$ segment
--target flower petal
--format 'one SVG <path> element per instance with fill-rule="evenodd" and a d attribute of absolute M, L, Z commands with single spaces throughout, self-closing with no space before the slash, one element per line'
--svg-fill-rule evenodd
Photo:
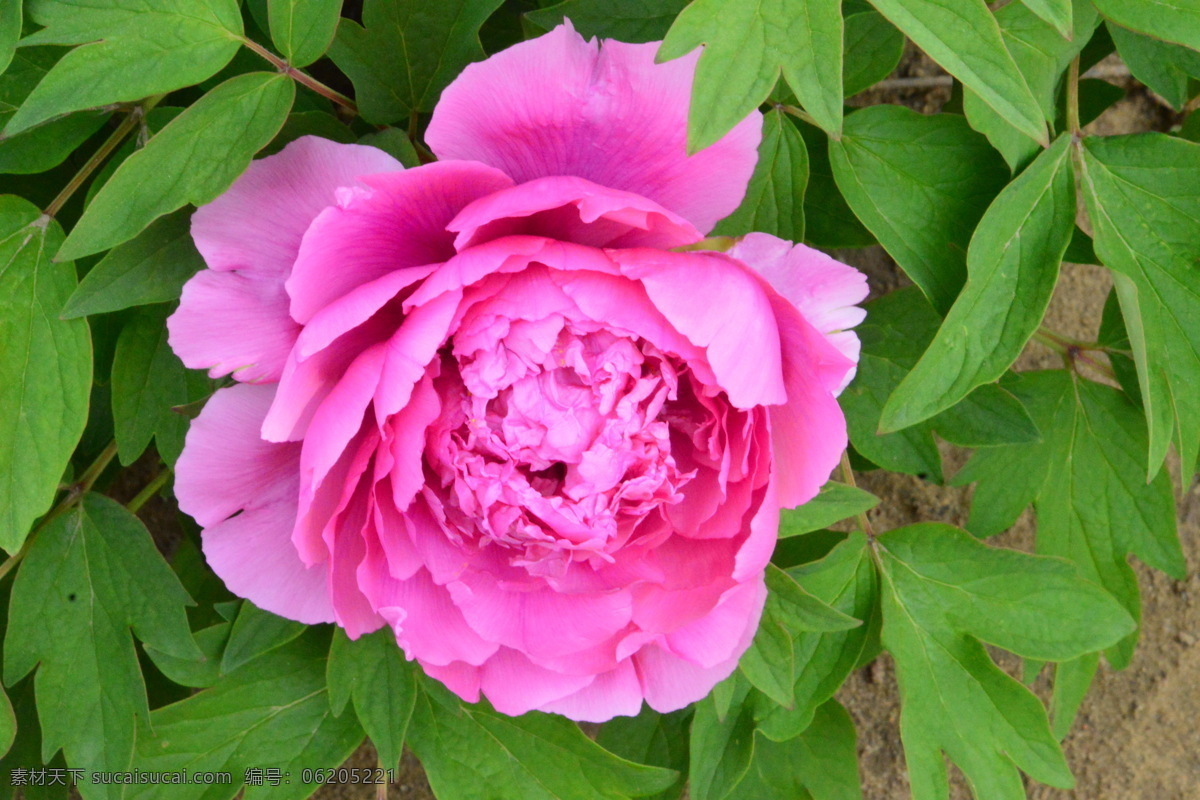
<path fill-rule="evenodd" d="M 573 694 L 551 701 L 540 706 L 541 711 L 560 714 L 576 721 L 591 722 L 604 722 L 615 716 L 634 716 L 640 712 L 643 701 L 643 694 L 632 661 L 626 660 L 613 669 L 597 675 L 593 682 Z"/>
<path fill-rule="evenodd" d="M 446 230 L 446 226 L 469 202 L 513 185 L 511 179 L 497 170 L 479 163 L 459 162 L 430 163 L 410 170 L 363 177 L 368 189 L 342 193 L 336 205 L 327 208 L 313 221 L 304 238 L 286 287 L 291 299 L 291 313 L 298 322 L 307 323 L 317 312 L 356 287 L 399 269 L 429 265 L 447 260 L 454 255 L 454 234 Z"/>
<path fill-rule="evenodd" d="M 471 65 L 443 92 L 425 136 L 438 158 L 476 160 L 497 167 L 520 182 L 553 175 L 574 175 L 605 186 L 642 195 L 689 220 L 704 233 L 741 203 L 756 161 L 763 118 L 755 111 L 717 143 L 690 157 L 686 153 L 687 118 L 697 52 L 661 65 L 653 63 L 658 43 L 587 42 L 567 23 L 541 37 L 514 46 L 482 62 Z"/>
<path fill-rule="evenodd" d="M 169 344 L 184 364 L 191 369 L 207 368 L 212 379 L 231 374 L 238 380 L 251 383 L 277 381 L 282 374 L 287 357 L 301 329 L 288 314 L 288 299 L 279 280 L 271 276 L 262 277 L 253 273 L 203 270 L 191 278 L 184 286 L 179 307 L 168 319 Z"/>

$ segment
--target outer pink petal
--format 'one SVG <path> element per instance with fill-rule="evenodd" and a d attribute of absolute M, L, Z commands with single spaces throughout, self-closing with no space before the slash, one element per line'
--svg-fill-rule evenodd
<path fill-rule="evenodd" d="M 788 399 L 786 405 L 769 408 L 775 469 L 774 480 L 780 507 L 793 508 L 809 500 L 817 494 L 839 462 L 848 442 L 845 419 L 834 394 L 852 365 L 847 358 L 801 317 L 798 311 L 778 295 L 772 301 L 784 343 L 784 377 Z"/>
<path fill-rule="evenodd" d="M 646 249 L 608 250 L 626 276 L 641 282 L 658 310 L 682 333 L 696 345 L 706 348 L 708 360 L 719 384 L 735 407 L 742 408 L 783 403 L 786 398 L 781 372 L 780 338 L 768 296 L 757 279 L 738 262 L 715 253 L 675 253 Z"/>
<path fill-rule="evenodd" d="M 364 583 L 372 602 L 392 627 L 399 645 L 409 658 L 416 658 L 424 664 L 445 665 L 457 662 L 478 666 L 497 652 L 499 645 L 481 638 L 466 622 L 445 588 L 435 584 L 427 571 L 421 570 L 408 580 L 396 581 L 385 575 L 376 574 Z"/>
<path fill-rule="evenodd" d="M 749 646 L 756 632 L 766 596 L 765 584 L 760 581 L 757 585 L 758 595 L 754 610 L 747 618 L 745 627 L 731 657 L 725 661 L 710 667 L 702 667 L 673 654 L 659 645 L 651 644 L 644 646 L 632 657 L 648 704 L 661 714 L 677 710 L 706 696 L 716 684 L 728 677 L 736 668 L 741 656 Z"/>
<path fill-rule="evenodd" d="M 865 318 L 865 310 L 857 306 L 869 294 L 866 276 L 854 268 L 837 261 L 824 253 L 802 244 L 797 245 L 767 234 L 751 232 L 729 250 L 728 254 L 746 264 L 763 276 L 777 292 L 792 303 L 810 324 L 820 332 L 853 363 L 857 363 L 860 348 L 857 336 L 849 331 Z M 852 365 L 838 388 L 839 393 L 852 379 L 855 371 Z"/>
<path fill-rule="evenodd" d="M 704 617 L 664 636 L 666 647 L 674 654 L 702 667 L 716 666 L 741 653 L 738 648 L 748 621 L 760 614 L 762 602 L 760 580 L 739 585 L 725 593 L 717 605 Z"/>
<path fill-rule="evenodd" d="M 288 315 L 288 299 L 279 280 L 271 276 L 261 276 L 251 273 L 204 270 L 191 278 L 184 287 L 179 306 L 167 321 L 170 345 L 185 365 L 194 369 L 208 368 L 210 377 L 216 378 L 231 374 L 238 380 L 248 382 L 271 382 L 279 379 L 289 352 L 301 328 Z"/>
<path fill-rule="evenodd" d="M 298 474 L 299 445 L 270 443 L 259 438 L 258 429 L 274 394 L 274 386 L 236 385 L 216 392 L 190 426 L 185 445 L 176 465 L 175 493 L 181 510 L 193 517 L 201 526 L 210 526 L 243 509 L 255 505 L 266 495 L 276 495 L 281 484 L 292 482 Z"/>
<path fill-rule="evenodd" d="M 480 671 L 482 692 L 499 712 L 512 716 L 517 716 L 579 691 L 595 681 L 595 675 L 566 675 L 549 670 L 532 663 L 523 653 L 503 646 L 498 652 L 484 663 Z"/>
<path fill-rule="evenodd" d="M 409 170 L 362 178 L 369 189 L 342 193 L 337 205 L 329 207 L 316 218 L 304 236 L 293 271 L 287 281 L 292 316 L 305 324 L 321 309 L 358 286 L 401 268 L 424 266 L 444 261 L 454 255 L 454 234 L 446 230 L 446 226 L 469 202 L 513 185 L 511 179 L 499 171 L 479 163 L 449 162 L 428 164 Z"/>
<path fill-rule="evenodd" d="M 580 244 L 601 247 L 647 247 L 668 248 L 694 243 L 702 236 L 688 221 L 643 196 L 598 185 L 582 178 L 567 176 L 554 176 L 533 180 L 479 199 L 468 206 L 448 225 L 449 229 L 458 233 L 455 243 L 458 250 L 502 236 L 518 234 L 540 235 Z"/>
<path fill-rule="evenodd" d="M 626 660 L 613 669 L 597 675 L 592 683 L 571 695 L 543 704 L 539 710 L 546 712 L 560 714 L 574 720 L 589 722 L 604 722 L 615 716 L 632 716 L 639 713 L 643 700 L 643 694 L 632 661 Z"/>
<path fill-rule="evenodd" d="M 358 176 L 403 170 L 403 165 L 383 151 L 369 146 L 342 144 L 313 136 L 304 136 L 290 143 L 279 153 L 253 162 L 228 190 L 212 202 L 198 209 L 192 219 L 192 236 L 210 269 L 248 271 L 285 279 L 290 272 L 304 234 L 315 217 L 326 207 L 334 203 L 337 188 L 355 186 Z"/>
<path fill-rule="evenodd" d="M 206 559 L 232 592 L 271 612 L 309 624 L 334 620 L 324 568 L 306 569 L 289 539 L 296 512 L 298 445 L 266 443 L 256 433 L 273 394 L 273 387 L 241 385 L 217 391 L 191 426 L 184 449 L 176 466 L 175 489 L 181 508 L 205 527 L 201 538 Z"/>
<path fill-rule="evenodd" d="M 442 93 L 425 138 L 439 158 L 478 160 L 499 168 L 519 182 L 552 175 L 573 175 L 606 186 L 643 195 L 689 220 L 703 233 L 736 208 L 744 195 L 757 158 L 762 119 L 756 111 L 714 145 L 688 158 L 686 151 L 687 116 L 697 52 L 661 65 L 653 63 L 658 43 L 633 45 L 612 41 L 586 42 L 567 24 L 539 38 L 512 47 L 468 68 Z"/>

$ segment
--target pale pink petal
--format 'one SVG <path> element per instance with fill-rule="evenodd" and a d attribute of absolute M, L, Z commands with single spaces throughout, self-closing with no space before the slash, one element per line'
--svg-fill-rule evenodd
<path fill-rule="evenodd" d="M 825 335 L 828 340 L 853 363 L 857 363 L 860 348 L 857 336 L 849 331 L 865 318 L 866 311 L 858 306 L 868 295 L 867 277 L 857 270 L 803 244 L 795 244 L 764 233 L 751 233 L 743 238 L 728 251 L 729 255 L 745 263 L 765 278 L 777 292 L 793 304 L 814 328 Z M 852 379 L 855 370 L 851 367 L 838 388 L 839 393 Z"/>
<path fill-rule="evenodd" d="M 503 173 L 482 164 L 460 162 L 431 163 L 414 169 L 361 178 L 368 189 L 342 193 L 337 204 L 322 212 L 305 233 L 294 268 L 286 283 L 291 300 L 291 313 L 296 320 L 306 324 L 317 312 L 356 287 L 403 268 L 420 267 L 448 260 L 454 253 L 454 234 L 445 227 L 468 203 L 513 184 Z"/>
<path fill-rule="evenodd" d="M 568 696 L 543 704 L 538 710 L 551 713 L 556 713 L 577 721 L 590 722 L 603 722 L 615 716 L 634 716 L 640 712 L 644 696 L 632 661 L 625 660 L 618 664 L 614 669 L 598 674 L 591 684 Z"/>
<path fill-rule="evenodd" d="M 453 693 L 466 702 L 477 703 L 480 699 L 480 668 L 458 661 L 443 665 L 429 663 L 421 661 L 421 667 L 428 676 L 443 683 Z"/>
<path fill-rule="evenodd" d="M 251 383 L 277 381 L 300 329 L 288 314 L 288 299 L 279 280 L 271 276 L 260 276 L 253 273 L 201 270 L 185 284 L 178 309 L 167 320 L 170 345 L 185 365 L 193 369 L 208 369 L 210 377 L 216 378 L 231 374 L 238 380 Z"/>
<path fill-rule="evenodd" d="M 441 410 L 441 404 L 430 376 L 426 375 L 417 384 L 408 403 L 390 419 L 390 441 L 389 445 L 390 467 L 386 472 L 392 491 L 391 499 L 397 509 L 402 511 L 408 508 L 425 481 L 423 466 L 426 435 L 426 429 L 438 416 Z"/>
<path fill-rule="evenodd" d="M 237 385 L 218 390 L 209 400 L 189 428 L 184 448 L 177 462 L 174 489 L 181 510 L 193 517 L 202 526 L 210 526 L 241 510 L 256 504 L 265 496 L 276 496 L 280 485 L 293 486 L 298 472 L 299 445 L 270 443 L 259 438 L 257 431 L 274 395 L 274 386 Z"/>
<path fill-rule="evenodd" d="M 724 389 L 731 403 L 738 408 L 781 404 L 786 398 L 781 372 L 780 338 L 768 296 L 757 279 L 737 261 L 716 253 L 674 253 L 648 249 L 608 250 L 625 275 L 642 283 L 653 303 L 677 330 L 698 346 L 704 347 L 720 388 Z"/>
<path fill-rule="evenodd" d="M 403 170 L 403 165 L 383 151 L 369 146 L 338 143 L 314 136 L 304 136 L 290 143 L 277 154 L 252 162 L 230 188 L 215 200 L 199 208 L 192 218 L 192 237 L 210 269 L 252 272 L 261 277 L 273 276 L 282 282 L 290 273 L 304 234 L 315 217 L 334 202 L 337 188 L 356 186 L 356 179 L 362 175 Z"/>
<path fill-rule="evenodd" d="M 455 243 L 458 250 L 507 235 L 538 235 L 595 247 L 649 247 L 668 248 L 694 243 L 702 236 L 688 221 L 645 197 L 596 184 L 582 178 L 567 176 L 552 176 L 533 180 L 479 199 L 467 206 L 447 227 L 458 234 Z"/>
<path fill-rule="evenodd" d="M 542 668 L 531 662 L 522 652 L 502 646 L 499 651 L 485 662 L 480 669 L 481 691 L 499 712 L 512 716 L 518 716 L 548 703 L 579 691 L 594 681 L 595 675 L 566 675 Z"/>
<path fill-rule="evenodd" d="M 365 528 L 374 524 L 369 503 L 370 488 L 367 481 L 360 480 L 344 509 L 331 523 L 328 540 L 332 540 L 327 565 L 330 594 L 337 624 L 344 629 L 351 640 L 380 629 L 385 623 L 359 585 L 359 574 L 366 556 L 366 545 L 363 538 Z"/>
<path fill-rule="evenodd" d="M 451 334 L 451 324 L 462 296 L 456 292 L 442 295 L 410 312 L 394 335 L 383 346 L 384 355 L 379 382 L 374 393 L 374 409 L 376 418 L 380 425 L 390 416 L 397 413 L 409 403 L 415 386 L 436 359 L 436 354 Z"/>
<path fill-rule="evenodd" d="M 757 511 L 750 523 L 750 533 L 743 543 L 736 556 L 733 576 L 735 580 L 743 581 L 759 574 L 764 570 L 771 557 L 777 541 L 780 516 L 777 489 L 778 479 L 773 477 L 762 496 Z"/>
<path fill-rule="evenodd" d="M 763 117 L 756 110 L 716 144 L 688 158 L 686 151 L 687 116 L 697 52 L 661 65 L 653 63 L 658 43 L 632 45 L 613 41 L 585 42 L 568 24 L 470 66 L 443 92 L 425 136 L 438 158 L 476 160 L 499 168 L 519 182 L 555 175 L 577 176 L 604 186 L 643 195 L 687 219 L 703 233 L 739 206 L 756 162 Z"/>

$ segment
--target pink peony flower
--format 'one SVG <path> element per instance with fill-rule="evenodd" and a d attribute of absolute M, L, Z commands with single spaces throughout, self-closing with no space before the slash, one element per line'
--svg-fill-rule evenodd
<path fill-rule="evenodd" d="M 187 365 L 242 382 L 216 393 L 193 424 L 177 469 L 179 505 L 202 525 L 205 557 L 231 591 L 274 613 L 306 623 L 337 622 L 352 638 L 389 625 L 406 655 L 465 700 L 486 696 L 501 713 L 545 710 L 593 722 L 637 713 L 643 701 L 664 712 L 697 700 L 733 671 L 755 632 L 765 597 L 764 570 L 776 540 L 779 509 L 804 503 L 826 482 L 846 445 L 845 423 L 835 397 L 853 373 L 865 280 L 859 273 L 814 250 L 763 234 L 748 235 L 727 252 L 684 250 L 739 204 L 755 163 L 762 117 L 755 112 L 715 145 L 689 158 L 685 153 L 686 113 L 696 55 L 656 66 L 654 45 L 586 42 L 568 25 L 469 67 L 442 95 L 426 139 L 441 161 L 407 170 L 381 150 L 305 137 L 251 166 L 226 193 L 194 214 L 192 234 L 209 267 L 190 281 L 169 324 L 171 345 Z"/>

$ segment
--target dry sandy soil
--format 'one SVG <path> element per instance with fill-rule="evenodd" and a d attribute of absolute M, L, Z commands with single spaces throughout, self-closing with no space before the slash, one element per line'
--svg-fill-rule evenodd
<path fill-rule="evenodd" d="M 1077 779 L 1077 787 L 1069 792 L 1031 784 L 1028 789 L 1032 800 L 1189 800 L 1200 797 L 1200 591 L 1200 486 L 1194 484 L 1178 498 L 1182 538 L 1191 569 L 1189 580 L 1177 582 L 1139 566 L 1144 605 L 1141 643 L 1131 667 L 1119 673 L 1102 666 L 1064 747 Z M 838 695 L 856 721 L 861 774 L 866 800 L 899 800 L 909 795 L 898 729 L 899 707 L 892 666 L 887 655 L 850 678 Z M 859 476 L 860 483 L 883 499 L 870 516 L 878 531 L 925 519 L 964 524 L 969 507 L 970 489 L 935 486 L 904 475 L 870 473 Z M 1054 330 L 1082 339 L 1094 339 L 1109 281 L 1104 269 L 1085 265 L 1066 265 L 1046 324 Z M 1132 89 L 1128 98 L 1105 113 L 1092 127 L 1105 134 L 1167 128 L 1173 118 L 1141 88 L 1128 84 Z M 907 282 L 880 248 L 838 252 L 838 257 L 868 271 L 876 294 Z M 406 754 L 398 780 L 386 790 L 391 800 L 427 800 L 433 796 L 416 760 Z M 949 95 L 947 90 L 925 91 L 885 98 L 928 112 L 937 110 Z M 329 786 L 316 793 L 321 800 L 365 800 L 376 797 L 376 786 Z M 1033 537 L 1033 519 L 1028 511 L 1015 528 L 997 539 L 998 544 L 1028 549 Z M 1035 346 L 1021 358 L 1020 368 L 1058 367 L 1056 356 Z M 909 57 L 897 73 L 905 77 L 941 72 L 919 57 Z M 374 767 L 375 754 L 366 744 L 349 761 L 347 766 Z M 964 455 L 949 448 L 946 453 L 949 475 L 962 463 Z M 969 797 L 960 776 L 955 775 L 954 798 Z M 149 523 L 156 534 L 175 525 L 160 518 Z M 1049 688 L 1044 679 L 1034 688 L 1045 697 Z M 142 516 L 156 516 L 153 504 L 145 509 Z"/>

